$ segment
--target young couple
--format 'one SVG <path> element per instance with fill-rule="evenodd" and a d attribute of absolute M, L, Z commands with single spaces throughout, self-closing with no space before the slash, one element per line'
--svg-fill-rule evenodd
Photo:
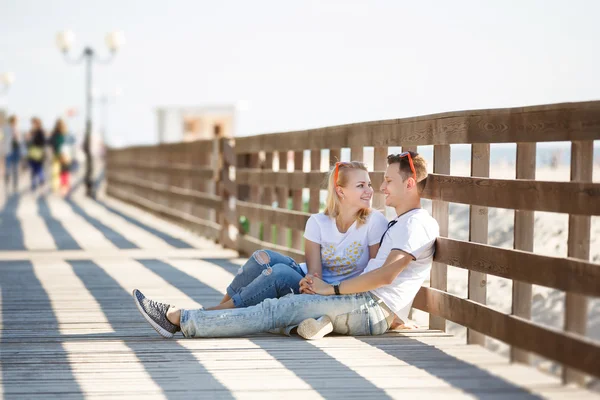
<path fill-rule="evenodd" d="M 234 337 L 263 332 L 282 331 L 297 327 L 298 334 L 307 339 L 318 339 L 331 332 L 353 336 L 380 335 L 406 321 L 414 298 L 430 271 L 436 238 L 439 233 L 438 223 L 421 207 L 421 194 L 426 185 L 427 171 L 425 159 L 413 151 L 387 157 L 388 164 L 380 190 L 385 194 L 385 204 L 396 209 L 397 217 L 388 223 L 381 213 L 370 208 L 373 191 L 366 167 L 360 162 L 339 162 L 329 174 L 328 194 L 325 212 L 310 216 L 305 231 L 306 264 L 297 264 L 292 258 L 267 250 L 259 250 L 242 266 L 227 290 L 227 294 L 218 306 L 193 310 L 181 309 L 148 299 L 137 288 L 132 292 L 138 310 L 162 337 L 170 338 L 180 329 L 185 337 Z"/>

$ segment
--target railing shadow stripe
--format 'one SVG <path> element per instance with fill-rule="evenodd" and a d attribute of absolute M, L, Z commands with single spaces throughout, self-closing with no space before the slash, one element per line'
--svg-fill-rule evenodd
<path fill-rule="evenodd" d="M 43 196 L 39 196 L 37 200 L 38 212 L 39 216 L 43 219 L 56 244 L 58 250 L 80 250 L 81 248 L 69 232 L 65 228 L 61 221 L 53 217 L 47 202 L 47 198 Z"/>
<path fill-rule="evenodd" d="M 78 204 L 69 198 L 66 202 L 76 214 L 83 218 L 87 222 L 102 233 L 107 239 L 120 249 L 138 249 L 139 247 L 125 237 L 125 236 L 104 224 L 97 219 L 91 216 Z"/>
<path fill-rule="evenodd" d="M 128 222 L 138 227 L 163 240 L 170 245 L 176 248 L 181 249 L 190 249 L 195 247 L 192 245 L 178 238 L 172 236 L 164 232 L 143 223 L 137 219 L 123 213 L 115 208 L 110 206 L 103 201 L 97 200 L 96 202 L 103 207 L 108 211 L 124 219 Z"/>
<path fill-rule="evenodd" d="M 33 331 L 39 330 L 52 335 L 60 335 L 59 323 L 54 312 L 48 295 L 34 272 L 34 268 L 30 261 L 0 261 L 0 290 L 2 326 L 0 342 L 0 361 L 4 399 L 21 399 L 45 393 L 46 398 L 56 396 L 83 399 L 82 390 L 75 379 L 67 353 L 60 340 L 44 343 L 43 348 L 33 345 L 27 351 L 27 356 L 23 356 L 23 348 L 28 342 L 28 338 L 21 338 L 16 343 L 10 329 L 26 326 Z M 60 375 L 60 379 L 51 381 L 43 376 L 51 368 L 53 376 Z"/>
<path fill-rule="evenodd" d="M 16 213 L 19 205 L 20 195 L 16 194 L 8 195 L 4 207 L 0 213 L 0 250 L 26 250 L 23 230 L 20 221 L 17 217 Z"/>

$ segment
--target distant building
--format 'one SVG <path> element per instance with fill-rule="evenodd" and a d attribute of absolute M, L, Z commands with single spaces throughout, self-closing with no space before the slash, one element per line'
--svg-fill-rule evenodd
<path fill-rule="evenodd" d="M 218 137 L 232 137 L 234 128 L 235 106 L 208 106 L 186 107 L 159 107 L 156 109 L 158 133 L 158 143 L 173 142 L 190 141 L 202 139 L 210 139 Z"/>

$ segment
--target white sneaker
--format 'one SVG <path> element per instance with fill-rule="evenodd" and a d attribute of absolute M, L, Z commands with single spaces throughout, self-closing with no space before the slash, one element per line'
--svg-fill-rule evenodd
<path fill-rule="evenodd" d="M 307 319 L 303 321 L 298 325 L 297 332 L 302 338 L 309 340 L 314 340 L 322 338 L 333 331 L 333 324 L 331 319 L 328 316 L 324 316 L 317 319 L 311 318 Z"/>

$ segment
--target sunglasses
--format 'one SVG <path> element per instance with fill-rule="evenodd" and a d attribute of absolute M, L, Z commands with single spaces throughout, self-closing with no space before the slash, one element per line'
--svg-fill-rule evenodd
<path fill-rule="evenodd" d="M 397 155 L 399 158 L 408 157 L 409 162 L 411 170 L 413 174 L 413 179 L 414 177 L 415 182 L 417 182 L 416 170 L 415 170 L 411 154 L 409 153 L 411 152 L 404 152 Z"/>
<path fill-rule="evenodd" d="M 339 169 L 340 165 L 346 165 L 349 163 L 345 162 L 336 162 L 335 166 L 334 179 L 334 185 L 337 186 L 337 184 L 339 173 Z"/>

